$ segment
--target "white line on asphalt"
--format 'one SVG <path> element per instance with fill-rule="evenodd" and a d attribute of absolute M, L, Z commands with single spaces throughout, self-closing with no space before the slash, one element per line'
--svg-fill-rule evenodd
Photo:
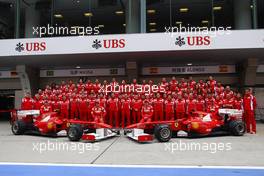
<path fill-rule="evenodd" d="M 19 163 L 13 162 L 0 162 L 0 167 L 1 165 L 5 165 L 30 166 L 55 166 L 80 167 L 107 167 L 114 168 L 112 167 L 125 168 L 198 168 L 217 169 L 259 169 L 264 170 L 264 166 L 200 166 L 176 165 L 134 165 L 111 165 L 105 164 L 107 165 L 101 164 L 70 164 L 62 163 L 64 164 L 56 163 L 23 163 L 17 162 Z"/>

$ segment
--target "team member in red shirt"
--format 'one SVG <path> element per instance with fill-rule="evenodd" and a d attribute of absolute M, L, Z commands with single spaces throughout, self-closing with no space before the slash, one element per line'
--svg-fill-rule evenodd
<path fill-rule="evenodd" d="M 88 121 L 92 121 L 93 119 L 91 113 L 92 109 L 95 105 L 95 100 L 96 102 L 95 96 L 91 94 L 89 94 L 89 97 L 87 101 L 88 103 L 88 118 L 87 116 Z"/>
<path fill-rule="evenodd" d="M 245 119 L 246 123 L 246 128 L 248 133 L 255 134 L 256 132 L 256 126 L 255 115 L 254 113 L 257 106 L 256 99 L 252 94 L 250 89 L 248 89 L 245 91 L 245 95 L 243 100 L 244 106 Z"/>
<path fill-rule="evenodd" d="M 88 117 L 88 101 L 85 95 L 83 94 L 78 100 L 78 107 L 80 115 L 80 120 L 86 121 Z"/>
<path fill-rule="evenodd" d="M 132 111 L 132 115 L 133 123 L 138 123 L 140 121 L 141 117 L 141 116 L 142 100 L 138 98 L 140 97 L 136 94 L 134 97 L 134 99 L 132 99 L 131 104 Z"/>
<path fill-rule="evenodd" d="M 73 119 L 77 119 L 79 117 L 78 108 L 78 101 L 76 97 L 75 93 L 73 93 L 70 98 L 70 118 Z"/>
<path fill-rule="evenodd" d="M 131 110 L 131 101 L 128 97 L 126 93 L 122 99 L 121 98 L 120 104 L 121 112 L 122 124 L 122 128 L 126 127 L 125 126 L 125 125 L 129 125 L 131 124 L 130 120 L 131 116 L 130 118 Z"/>
<path fill-rule="evenodd" d="M 146 100 L 145 99 L 144 104 L 142 107 L 141 112 L 142 120 L 141 118 L 140 123 L 149 122 L 153 121 L 152 120 L 153 114 L 153 107 L 150 105 L 148 100 Z"/>
<path fill-rule="evenodd" d="M 119 107 L 118 109 L 119 105 L 119 101 L 118 98 L 116 98 L 114 93 L 112 93 L 110 98 L 109 98 L 107 102 L 108 104 L 109 110 L 108 108 L 109 112 L 109 121 L 110 125 L 117 127 L 119 127 L 119 113 L 118 115 Z"/>
<path fill-rule="evenodd" d="M 235 98 L 236 98 L 234 101 L 234 109 L 243 110 L 243 99 L 240 93 L 238 93 Z"/>
<path fill-rule="evenodd" d="M 196 107 L 197 111 L 205 111 L 205 101 L 202 96 L 202 95 L 199 94 L 197 98 L 197 100 Z"/>
<path fill-rule="evenodd" d="M 24 95 L 26 96 L 22 99 L 21 108 L 23 110 L 33 110 L 34 108 L 34 101 L 31 97 L 30 93 L 28 92 Z"/>
<path fill-rule="evenodd" d="M 41 106 L 40 110 L 40 114 L 49 113 L 47 112 L 52 112 L 52 106 L 47 102 L 49 101 L 45 101 L 43 105 Z"/>
<path fill-rule="evenodd" d="M 175 77 L 172 77 L 171 81 L 169 83 L 170 91 L 174 92 L 175 90 L 176 92 L 176 88 L 178 87 L 178 82 Z"/>
<path fill-rule="evenodd" d="M 189 114 L 192 112 L 197 110 L 196 104 L 197 106 L 197 100 L 193 98 L 193 94 L 192 93 L 188 96 L 190 97 L 186 100 L 186 113 Z"/>
<path fill-rule="evenodd" d="M 175 102 L 172 98 L 171 95 L 168 95 L 167 100 L 166 99 L 164 103 L 165 107 L 165 117 L 166 119 L 164 120 L 174 120 L 175 116 Z"/>
<path fill-rule="evenodd" d="M 178 119 L 180 119 L 185 118 L 186 112 L 186 103 L 185 99 L 183 99 L 181 95 L 178 95 L 178 99 L 175 101 L 176 117 Z"/>
<path fill-rule="evenodd" d="M 99 100 L 96 100 L 95 102 L 95 106 L 92 108 L 91 113 L 92 117 L 94 122 L 99 123 L 104 123 L 104 121 L 106 114 L 106 109 L 105 111 L 104 107 L 100 106 L 100 104 Z"/>
<path fill-rule="evenodd" d="M 157 97 L 153 99 L 154 116 L 154 119 L 155 121 L 162 120 L 160 121 L 164 120 L 164 114 L 163 116 L 164 112 L 163 113 L 164 105 L 164 100 L 160 95 L 160 93 L 157 93 L 156 96 Z"/>
<path fill-rule="evenodd" d="M 226 99 L 224 99 L 223 104 L 223 108 L 227 108 L 232 109 L 234 108 L 234 101 L 232 97 L 231 98 L 231 94 L 227 94 L 226 97 Z"/>
<path fill-rule="evenodd" d="M 60 105 L 58 96 L 55 96 L 53 99 L 53 101 L 51 101 L 52 109 L 55 113 L 56 112 L 60 111 Z"/>
<path fill-rule="evenodd" d="M 43 99 L 42 101 L 39 94 L 36 94 L 34 100 L 34 109 L 36 110 L 40 110 L 40 109 L 43 104 Z"/>
<path fill-rule="evenodd" d="M 69 101 L 66 96 L 63 96 L 62 99 L 63 100 L 59 102 L 60 104 L 60 110 L 62 118 L 69 119 L 69 103 L 70 105 Z"/>

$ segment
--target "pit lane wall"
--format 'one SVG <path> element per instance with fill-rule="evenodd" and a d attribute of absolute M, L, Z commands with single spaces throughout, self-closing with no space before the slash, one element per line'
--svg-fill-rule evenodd
<path fill-rule="evenodd" d="M 88 53 L 104 53 L 127 52 L 158 51 L 196 50 L 205 50 L 228 49 L 241 49 L 260 48 L 264 48 L 264 30 L 234 30 L 232 31 L 227 31 L 219 33 L 215 32 L 179 33 L 156 33 L 134 34 L 108 35 L 81 36 L 79 37 L 63 37 L 45 38 L 23 39 L 0 40 L 0 56 L 14 56 L 37 55 L 75 54 Z"/>

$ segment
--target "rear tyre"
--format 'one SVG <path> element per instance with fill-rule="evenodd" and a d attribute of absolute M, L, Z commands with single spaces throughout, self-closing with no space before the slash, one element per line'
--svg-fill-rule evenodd
<path fill-rule="evenodd" d="M 244 122 L 240 121 L 231 121 L 229 124 L 229 129 L 232 135 L 236 136 L 240 136 L 244 135 L 245 131 L 245 126 Z"/>
<path fill-rule="evenodd" d="M 16 120 L 18 121 L 14 121 L 11 126 L 12 133 L 15 135 L 20 135 L 24 134 L 27 129 L 26 127 L 26 123 L 25 122 L 21 120 Z"/>
<path fill-rule="evenodd" d="M 169 125 L 162 124 L 160 125 L 155 126 L 154 134 L 156 138 L 157 138 L 159 142 L 167 142 L 171 139 L 172 133 L 171 129 L 170 129 Z"/>
<path fill-rule="evenodd" d="M 83 127 L 82 129 L 81 125 L 77 124 L 74 124 L 70 126 L 67 132 L 67 137 L 68 137 L 70 141 L 79 141 L 81 138 L 83 134 Z"/>

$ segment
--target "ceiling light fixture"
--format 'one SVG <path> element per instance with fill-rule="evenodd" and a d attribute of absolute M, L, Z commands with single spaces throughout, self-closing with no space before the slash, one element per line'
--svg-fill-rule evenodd
<path fill-rule="evenodd" d="M 87 17 L 92 17 L 93 15 L 93 13 L 89 12 L 84 13 L 84 16 Z"/>
<path fill-rule="evenodd" d="M 54 14 L 54 17 L 57 18 L 63 18 L 62 14 Z"/>
<path fill-rule="evenodd" d="M 156 12 L 156 10 L 152 9 L 147 10 L 147 13 L 150 14 L 155 14 Z"/>
<path fill-rule="evenodd" d="M 189 11 L 189 9 L 187 8 L 180 8 L 180 12 L 183 12 L 184 13 Z"/>

